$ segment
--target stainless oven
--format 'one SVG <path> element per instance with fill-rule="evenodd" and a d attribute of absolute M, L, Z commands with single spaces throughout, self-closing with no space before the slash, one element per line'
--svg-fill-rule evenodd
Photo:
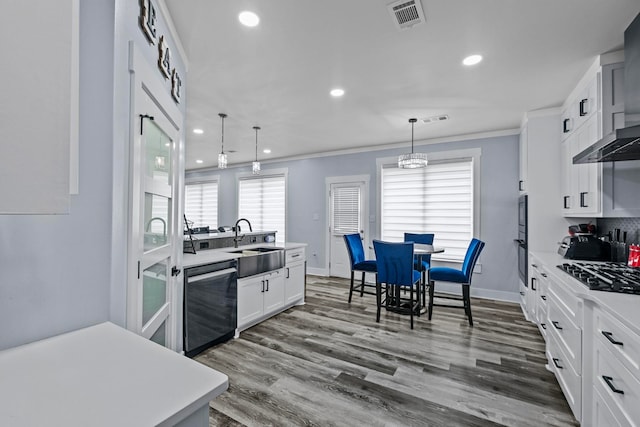
<path fill-rule="evenodd" d="M 518 238 L 514 240 L 517 242 L 518 258 L 518 269 L 520 278 L 524 285 L 528 287 L 528 228 L 527 224 L 528 220 L 528 195 L 523 195 L 519 197 L 518 218 Z"/>

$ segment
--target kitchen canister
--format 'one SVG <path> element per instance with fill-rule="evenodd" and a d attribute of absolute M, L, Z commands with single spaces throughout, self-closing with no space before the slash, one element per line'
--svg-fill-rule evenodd
<path fill-rule="evenodd" d="M 626 264 L 630 267 L 640 267 L 640 245 L 632 244 L 629 247 L 628 263 Z"/>

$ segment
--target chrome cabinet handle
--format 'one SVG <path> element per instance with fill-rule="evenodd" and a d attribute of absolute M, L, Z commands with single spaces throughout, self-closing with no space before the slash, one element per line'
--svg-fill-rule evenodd
<path fill-rule="evenodd" d="M 620 394 L 624 394 L 624 391 L 615 387 L 613 384 L 613 378 L 608 376 L 602 376 L 602 377 L 605 382 L 613 392 Z"/>
<path fill-rule="evenodd" d="M 586 204 L 585 200 L 585 196 L 586 196 L 588 192 L 581 192 L 580 195 L 580 207 L 590 207 Z"/>
<path fill-rule="evenodd" d="M 267 278 L 266 283 L 266 290 L 268 293 L 269 289 L 269 281 Z"/>
<path fill-rule="evenodd" d="M 535 277 L 531 279 L 531 288 L 533 291 L 537 290 L 535 286 L 536 279 Z M 534 266 L 535 268 L 535 265 Z"/>
<path fill-rule="evenodd" d="M 579 112 L 580 116 L 584 116 L 588 114 L 586 107 L 586 105 L 588 101 L 588 99 L 582 99 L 579 104 Z"/>
<path fill-rule="evenodd" d="M 623 342 L 615 340 L 612 333 L 607 331 L 601 331 L 602 335 L 604 335 L 612 344 L 616 345 L 623 346 Z"/>
<path fill-rule="evenodd" d="M 290 270 L 287 266 L 287 273 L 286 277 L 287 279 L 290 278 Z"/>
<path fill-rule="evenodd" d="M 564 209 L 568 209 L 570 208 L 569 203 L 570 196 L 564 196 L 563 199 L 563 207 Z"/>
<path fill-rule="evenodd" d="M 265 281 L 263 280 L 260 282 L 262 283 L 262 287 L 261 292 L 264 293 L 265 291 Z"/>

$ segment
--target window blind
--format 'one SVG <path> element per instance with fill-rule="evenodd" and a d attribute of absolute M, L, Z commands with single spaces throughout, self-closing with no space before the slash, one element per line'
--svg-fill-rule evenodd
<path fill-rule="evenodd" d="M 218 181 L 211 182 L 195 183 L 185 185 L 185 215 L 188 221 L 192 221 L 194 227 L 199 227 L 208 226 L 214 229 L 218 228 Z"/>
<path fill-rule="evenodd" d="M 360 215 L 361 195 L 359 186 L 341 186 L 332 188 L 332 232 L 335 234 L 346 234 L 359 233 L 362 228 L 360 222 Z"/>
<path fill-rule="evenodd" d="M 435 233 L 434 245 L 445 248 L 446 252 L 433 258 L 463 261 L 468 245 L 473 236 L 473 193 L 473 159 L 464 159 L 449 162 L 431 163 L 425 168 L 401 169 L 391 165 L 382 167 L 381 190 L 381 239 L 391 241 L 402 241 L 405 232 L 418 233 Z"/>
<path fill-rule="evenodd" d="M 252 177 L 240 178 L 239 183 L 239 195 L 238 193 L 239 206 L 238 210 L 240 218 L 247 218 L 251 223 L 254 231 L 276 231 L 276 243 L 284 243 L 286 239 L 285 227 L 286 221 L 285 211 L 286 193 L 286 184 L 284 175 L 276 175 L 257 178 Z"/>

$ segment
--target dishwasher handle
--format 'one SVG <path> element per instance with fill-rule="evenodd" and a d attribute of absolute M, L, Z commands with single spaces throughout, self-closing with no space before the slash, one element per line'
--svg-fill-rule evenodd
<path fill-rule="evenodd" d="M 197 283 L 203 280 L 207 280 L 213 278 L 228 275 L 237 273 L 236 268 L 228 268 L 221 270 L 217 271 L 200 275 L 192 276 L 187 280 L 187 284 Z M 191 280 L 195 278 L 197 280 Z"/>

